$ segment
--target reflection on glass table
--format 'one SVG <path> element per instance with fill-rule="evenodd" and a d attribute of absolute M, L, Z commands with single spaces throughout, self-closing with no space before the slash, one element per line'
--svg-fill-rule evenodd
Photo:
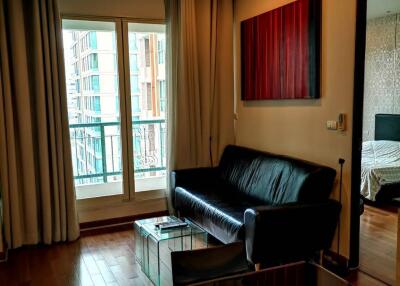
<path fill-rule="evenodd" d="M 161 217 L 135 221 L 134 225 L 135 233 L 135 249 L 136 259 L 141 266 L 141 269 L 148 278 L 156 285 L 172 285 L 171 262 L 170 252 L 175 251 L 181 251 L 205 248 L 208 248 L 208 236 L 207 232 L 189 220 L 184 220 L 188 226 L 166 230 L 160 230 L 156 225 L 163 222 L 170 222 L 181 221 L 173 216 L 165 216 Z"/>

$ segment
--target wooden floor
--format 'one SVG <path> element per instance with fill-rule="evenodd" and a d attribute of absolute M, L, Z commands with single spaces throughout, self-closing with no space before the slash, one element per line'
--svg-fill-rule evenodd
<path fill-rule="evenodd" d="M 8 262 L 0 264 L 0 285 L 14 286 L 41 285 L 97 285 L 151 285 L 140 269 L 134 258 L 134 235 L 132 230 L 127 229 L 101 234 L 86 235 L 76 242 L 61 244 L 45 247 L 35 247 L 20 249 L 10 253 Z M 386 285 L 357 270 L 347 278 L 355 286 L 379 286 Z M 364 264 L 366 258 L 364 255 Z"/>
<path fill-rule="evenodd" d="M 380 279 L 390 285 L 395 285 L 396 269 L 397 230 L 397 213 L 369 206 L 365 206 L 365 213 L 361 216 L 360 227 L 360 270 Z"/>
<path fill-rule="evenodd" d="M 353 286 L 384 286 L 391 285 L 386 283 L 385 283 L 370 276 L 370 275 L 360 271 L 353 271 L 347 278 L 346 280 L 350 282 Z"/>
<path fill-rule="evenodd" d="M 39 248 L 27 248 L 11 252 L 7 263 L 0 265 L 0 285 L 5 285 L 9 286 L 18 285 L 122 285 L 151 285 L 141 271 L 134 257 L 134 251 L 133 230 L 125 230 L 111 233 L 83 237 L 77 242 Z"/>

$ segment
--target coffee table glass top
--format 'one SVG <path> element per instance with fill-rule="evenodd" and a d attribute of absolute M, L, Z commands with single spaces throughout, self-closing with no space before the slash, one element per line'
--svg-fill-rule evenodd
<path fill-rule="evenodd" d="M 190 236 L 205 233 L 205 231 L 199 227 L 188 220 L 184 219 L 188 226 L 171 229 L 161 230 L 156 227 L 157 222 L 146 223 L 142 225 L 142 232 L 144 236 L 151 235 L 155 240 L 159 241 L 177 238 L 186 236 Z M 167 221 L 181 221 L 181 220 L 171 215 Z"/>

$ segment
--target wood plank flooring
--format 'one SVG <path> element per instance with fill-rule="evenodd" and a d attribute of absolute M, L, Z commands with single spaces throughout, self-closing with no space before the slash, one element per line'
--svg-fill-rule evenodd
<path fill-rule="evenodd" d="M 397 227 L 397 213 L 388 211 L 370 206 L 365 206 L 365 213 L 361 216 L 360 227 L 360 270 L 368 274 L 381 280 L 390 285 L 395 285 L 396 275 Z"/>
<path fill-rule="evenodd" d="M 60 244 L 47 247 L 35 247 L 22 249 L 11 252 L 7 263 L 0 265 L 0 285 L 12 286 L 17 285 L 108 285 L 118 285 L 122 286 L 127 285 L 151 285 L 140 269 L 134 258 L 134 251 L 133 230 L 125 230 L 116 232 L 84 237 L 77 241 L 72 243 Z"/>
<path fill-rule="evenodd" d="M 53 285 L 57 286 L 68 285 L 106 285 L 119 286 L 131 285 L 146 286 L 151 284 L 141 271 L 134 257 L 134 234 L 130 225 L 124 229 L 105 233 L 95 233 L 87 234 L 75 242 L 39 247 L 28 247 L 11 252 L 7 263 L 0 264 L 0 285 L 15 286 L 39 286 Z M 359 271 L 355 271 L 347 278 L 355 286 L 381 286 L 386 285 Z M 372 215 L 380 212 L 372 212 L 364 218 L 370 217 L 369 222 L 374 226 Z M 368 258 L 364 256 L 364 264 Z M 368 229 L 364 226 L 363 230 Z"/>
<path fill-rule="evenodd" d="M 349 275 L 346 280 L 350 282 L 353 286 L 386 286 L 389 284 L 387 284 L 375 279 L 367 274 L 360 271 L 355 271 Z"/>

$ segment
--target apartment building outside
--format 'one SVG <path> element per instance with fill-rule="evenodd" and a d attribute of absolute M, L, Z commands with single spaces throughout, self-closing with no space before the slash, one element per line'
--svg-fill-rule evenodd
<path fill-rule="evenodd" d="M 70 48 L 65 50 L 68 102 L 68 106 L 75 185 L 85 185 L 121 181 L 122 171 L 120 117 L 120 104 L 118 66 L 115 32 L 105 31 L 94 31 L 64 30 L 64 43 Z M 149 33 L 129 32 L 129 61 L 131 96 L 132 124 L 135 178 L 165 177 L 165 123 L 166 101 L 165 72 L 165 35 L 161 33 Z"/>

